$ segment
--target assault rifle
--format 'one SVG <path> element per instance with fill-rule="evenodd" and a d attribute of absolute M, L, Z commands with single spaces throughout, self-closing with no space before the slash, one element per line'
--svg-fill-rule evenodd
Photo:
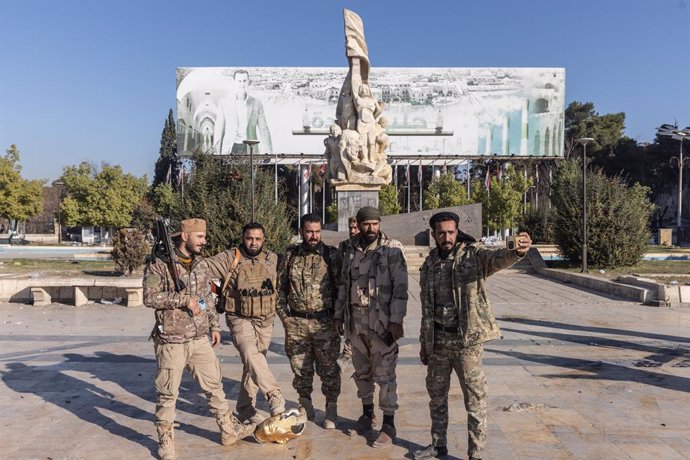
<path fill-rule="evenodd" d="M 167 266 L 169 272 L 173 280 L 175 291 L 179 292 L 186 288 L 183 281 L 179 279 L 177 268 L 176 269 L 177 259 L 174 246 L 172 244 L 167 228 L 165 220 L 159 216 L 156 221 L 156 240 L 152 249 L 152 257 L 161 259 Z"/>

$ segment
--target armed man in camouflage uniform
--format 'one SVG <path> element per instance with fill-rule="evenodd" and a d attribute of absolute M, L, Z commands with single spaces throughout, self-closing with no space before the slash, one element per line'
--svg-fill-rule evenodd
<path fill-rule="evenodd" d="M 158 455 L 165 460 L 175 458 L 173 423 L 175 418 L 175 408 L 183 371 L 186 367 L 203 390 L 208 400 L 211 413 L 216 417 L 221 433 L 221 443 L 226 446 L 254 432 L 254 426 L 241 424 L 232 414 L 228 406 L 221 381 L 222 377 L 219 362 L 212 349 L 220 342 L 220 327 L 210 291 L 210 281 L 206 261 L 199 255 L 205 246 L 206 222 L 200 218 L 181 221 L 181 232 L 175 235 L 178 239 L 176 250 L 178 262 L 176 266 L 178 277 L 186 287 L 179 292 L 175 292 L 173 279 L 166 264 L 158 259 L 150 261 L 144 272 L 144 302 L 146 306 L 155 309 L 156 324 L 152 333 L 157 364 L 155 386 L 158 394 L 156 408 L 156 424 L 159 437 Z M 210 330 L 211 342 L 207 339 Z"/>
<path fill-rule="evenodd" d="M 362 400 L 363 414 L 356 423 L 356 431 L 361 434 L 369 434 L 376 422 L 373 403 L 375 382 L 379 387 L 379 405 L 384 415 L 383 424 L 372 446 L 378 448 L 391 446 L 396 436 L 394 413 L 398 409 L 397 398 L 396 367 L 398 359 L 398 349 L 397 340 L 404 336 L 403 321 L 406 314 L 408 294 L 408 280 L 407 265 L 400 242 L 390 239 L 380 231 L 380 214 L 377 208 L 365 207 L 358 210 L 357 219 L 360 233 L 346 254 L 343 263 L 342 276 L 336 307 L 336 326 L 340 334 L 344 333 L 352 340 L 354 377 L 358 389 L 357 396 Z"/>
<path fill-rule="evenodd" d="M 288 249 L 281 262 L 279 285 L 278 313 L 285 328 L 285 349 L 294 374 L 293 385 L 299 396 L 299 402 L 305 410 L 309 420 L 313 420 L 315 415 L 311 397 L 315 369 L 322 382 L 322 392 L 326 399 L 326 414 L 323 426 L 328 429 L 335 429 L 337 420 L 337 402 L 341 386 L 340 369 L 337 362 L 340 349 L 340 337 L 335 328 L 333 318 L 335 300 L 342 262 L 341 256 L 335 247 L 328 246 L 321 242 L 321 219 L 315 214 L 302 215 L 300 232 L 303 242 Z"/>
<path fill-rule="evenodd" d="M 352 244 L 352 240 L 359 234 L 359 229 L 356 218 L 355 216 L 348 218 L 348 226 L 349 238 L 340 242 L 338 246 L 338 250 L 343 258 Z M 345 372 L 345 370 L 351 361 L 352 355 L 351 339 L 346 338 L 340 355 L 338 359 L 338 362 L 341 368 L 341 371 Z"/>
<path fill-rule="evenodd" d="M 269 367 L 266 357 L 271 340 L 277 301 L 277 254 L 264 249 L 265 233 L 262 224 L 252 222 L 243 227 L 242 236 L 243 240 L 239 248 L 232 248 L 207 259 L 210 276 L 223 279 L 221 291 L 226 318 L 233 342 L 239 353 L 243 363 L 243 374 L 236 408 L 239 420 L 259 423 L 261 419 L 256 410 L 256 395 L 260 389 L 269 404 L 269 411 L 272 416 L 285 412 L 285 402 L 276 379 Z"/>
<path fill-rule="evenodd" d="M 451 374 L 454 370 L 458 376 L 468 417 L 468 455 L 471 460 L 480 459 L 487 442 L 487 419 L 486 382 L 482 366 L 483 343 L 500 336 L 499 328 L 493 315 L 484 284 L 487 277 L 500 270 L 510 266 L 522 258 L 532 244 L 528 233 L 520 233 L 515 250 L 485 248 L 472 237 L 458 230 L 459 215 L 449 212 L 433 214 L 430 220 L 433 236 L 437 247 L 431 251 L 420 270 L 422 314 L 420 337 L 420 359 L 427 368 L 426 386 L 430 397 L 429 405 L 432 422 L 431 430 L 432 445 L 413 453 L 416 459 L 447 456 L 448 398 Z"/>

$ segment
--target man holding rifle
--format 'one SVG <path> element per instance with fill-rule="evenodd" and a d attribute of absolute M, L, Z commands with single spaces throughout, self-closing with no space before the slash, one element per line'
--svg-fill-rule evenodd
<path fill-rule="evenodd" d="M 220 342 L 220 328 L 218 318 L 210 291 L 210 282 L 207 263 L 200 255 L 206 243 L 206 222 L 200 218 L 181 221 L 181 231 L 171 235 L 175 242 L 174 248 L 163 221 L 159 219 L 157 241 L 144 274 L 144 302 L 146 306 L 155 309 L 156 323 L 152 332 L 157 363 L 155 386 L 158 394 L 156 408 L 156 423 L 159 439 L 158 456 L 165 460 L 175 458 L 173 423 L 175 418 L 175 407 L 184 368 L 188 369 L 207 397 L 211 413 L 216 417 L 221 433 L 221 444 L 229 445 L 254 432 L 254 426 L 241 424 L 230 411 L 223 389 L 219 362 L 212 348 Z M 211 332 L 211 342 L 207 335 Z"/>

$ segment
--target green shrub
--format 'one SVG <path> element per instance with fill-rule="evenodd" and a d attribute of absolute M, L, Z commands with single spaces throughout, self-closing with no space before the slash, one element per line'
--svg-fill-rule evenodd
<path fill-rule="evenodd" d="M 649 222 L 653 207 L 648 198 L 649 189 L 638 184 L 628 187 L 620 177 L 607 177 L 599 169 L 587 173 L 588 261 L 591 265 L 606 268 L 635 265 L 643 258 L 650 235 Z M 564 256 L 571 261 L 581 261 L 583 217 L 582 210 L 582 185 L 581 164 L 579 160 L 562 161 L 555 176 L 552 195 L 554 238 Z"/>
<path fill-rule="evenodd" d="M 382 215 L 389 215 L 401 213 L 402 207 L 398 200 L 398 192 L 394 184 L 386 184 L 381 187 L 379 194 L 379 209 Z"/>
<path fill-rule="evenodd" d="M 326 213 L 327 221 L 330 223 L 337 223 L 338 219 L 338 210 L 337 201 L 335 200 L 332 202 L 326 208 Z"/>
<path fill-rule="evenodd" d="M 549 244 L 554 242 L 553 225 L 553 217 L 551 209 L 547 207 L 542 207 L 538 209 L 529 208 L 527 213 L 523 214 L 519 220 L 518 225 L 519 230 L 528 232 L 533 242 L 536 243 Z"/>
<path fill-rule="evenodd" d="M 130 275 L 136 270 L 144 264 L 146 256 L 151 251 L 146 241 L 146 235 L 143 230 L 136 228 L 121 228 L 115 234 L 113 240 L 113 245 L 112 256 L 118 269 L 124 273 Z"/>
<path fill-rule="evenodd" d="M 435 209 L 470 204 L 471 202 L 467 196 L 467 192 L 464 186 L 451 174 L 444 174 L 433 178 L 426 190 L 424 197 L 424 209 Z"/>

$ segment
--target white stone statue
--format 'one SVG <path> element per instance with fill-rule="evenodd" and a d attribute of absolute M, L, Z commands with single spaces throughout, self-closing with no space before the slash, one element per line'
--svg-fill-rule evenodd
<path fill-rule="evenodd" d="M 390 183 L 392 178 L 392 170 L 387 161 L 386 150 L 390 144 L 388 136 L 385 132 L 386 120 L 382 118 L 383 104 L 374 97 L 369 83 L 369 70 L 368 51 L 364 36 L 361 18 L 349 10 L 344 11 L 345 20 L 346 52 L 350 68 L 341 90 L 336 111 L 336 124 L 330 127 L 330 136 L 324 141 L 329 167 L 329 174 L 331 182 L 336 185 L 346 183 L 372 185 L 380 185 Z"/>

